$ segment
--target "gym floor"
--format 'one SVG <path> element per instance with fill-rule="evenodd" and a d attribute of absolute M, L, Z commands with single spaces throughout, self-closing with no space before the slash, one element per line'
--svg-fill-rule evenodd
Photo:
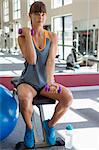
<path fill-rule="evenodd" d="M 72 150 L 99 150 L 99 90 L 97 89 L 90 89 L 92 90 L 74 91 L 73 90 L 74 99 L 73 103 L 71 107 L 67 112 L 59 121 L 56 126 L 57 137 L 58 136 L 64 137 L 63 138 L 64 140 L 65 136 L 65 130 L 66 124 L 70 123 L 74 126 L 73 135 L 73 146 Z M 11 55 L 0 53 L 0 75 L 3 76 L 9 75 L 10 76 L 16 76 L 20 75 L 23 68 L 23 63 L 24 61 L 22 57 L 18 55 Z M 15 128 L 11 134 L 4 140 L 0 143 L 0 149 L 5 150 L 13 150 L 15 146 L 16 143 L 23 140 L 25 128 L 25 124 L 20 114 L 18 122 Z M 44 110 L 45 119 L 46 119 L 50 118 L 54 110 L 55 105 L 46 105 L 47 106 L 43 106 Z M 40 125 L 39 118 L 36 123 L 37 125 L 37 133 L 40 138 L 41 135 L 40 128 L 39 123 Z M 43 148 L 47 150 L 49 149 L 54 150 L 58 149 L 61 150 L 65 150 L 65 148 L 63 147 L 52 147 L 48 148 Z M 34 105 L 35 114 L 35 118 L 38 118 L 39 114 L 38 112 L 38 108 L 35 106 Z M 41 150 L 40 148 L 37 150 Z"/>
<path fill-rule="evenodd" d="M 73 104 L 66 114 L 60 119 L 56 126 L 56 131 L 57 135 L 62 137 L 65 138 L 65 130 L 66 124 L 70 123 L 74 126 L 73 135 L 73 146 L 72 150 L 99 150 L 99 91 L 97 90 L 91 90 L 87 91 L 77 91 L 73 92 L 74 98 Z M 25 124 L 20 114 L 20 116 L 17 125 L 13 131 L 5 140 L 1 142 L 0 148 L 3 150 L 13 150 L 15 146 L 16 143 L 23 140 L 25 128 Z M 50 108 L 47 104 L 45 107 L 44 105 L 44 111 L 45 119 L 50 118 L 54 110 L 55 105 L 50 105 Z M 41 135 L 40 128 L 39 123 L 40 125 L 39 119 L 36 120 L 37 128 L 37 133 L 40 138 Z M 52 147 L 48 148 L 43 148 L 47 150 L 49 149 L 54 150 L 58 149 L 61 150 L 65 150 L 65 148 L 63 147 Z M 36 106 L 34 106 L 35 112 L 35 117 L 37 118 L 39 117 L 38 110 Z M 41 148 L 37 149 L 40 150 L 41 150 Z M 49 112 L 48 110 L 49 108 Z"/>
<path fill-rule="evenodd" d="M 16 76 L 21 75 L 22 70 L 24 67 L 23 62 L 24 64 L 24 58 L 22 58 L 22 56 L 18 53 L 14 53 L 14 54 L 3 52 L 5 53 L 0 52 L 0 76 L 4 76 L 2 75 L 6 76 L 10 75 L 11 76 Z M 68 69 L 67 71 L 66 66 L 66 62 L 61 60 L 61 66 L 60 63 L 56 58 L 56 62 L 55 73 L 61 72 L 66 73 L 81 73 L 79 72 L 84 73 L 96 73 L 97 68 L 97 64 L 95 64 L 91 67 L 88 66 L 88 67 L 85 66 L 81 67 L 78 69 L 75 68 L 74 70 L 72 69 L 73 70 Z"/>

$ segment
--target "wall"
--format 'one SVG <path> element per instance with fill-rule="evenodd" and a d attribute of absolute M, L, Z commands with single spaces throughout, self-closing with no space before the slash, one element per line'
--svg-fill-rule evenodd
<path fill-rule="evenodd" d="M 79 21 L 83 20 L 87 20 L 88 18 L 88 10 L 89 12 L 89 19 L 92 19 L 90 20 L 95 19 L 99 19 L 99 1 L 97 0 L 73 0 L 73 5 L 72 9 L 73 15 L 73 21 L 76 21 L 81 20 Z"/>
<path fill-rule="evenodd" d="M 88 26 L 88 29 L 90 29 L 94 28 L 93 26 L 94 24 L 96 25 L 95 28 L 96 28 L 99 28 L 99 1 L 97 0 L 78 0 L 80 1 L 76 0 L 73 0 L 73 6 L 72 8 L 73 12 L 72 10 L 73 18 L 73 22 L 74 28 L 77 27 L 79 31 L 80 30 L 86 30 Z"/>

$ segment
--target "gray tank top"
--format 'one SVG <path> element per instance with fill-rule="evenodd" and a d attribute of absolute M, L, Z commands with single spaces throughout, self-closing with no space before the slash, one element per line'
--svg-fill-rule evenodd
<path fill-rule="evenodd" d="M 37 90 L 40 90 L 46 83 L 46 63 L 48 56 L 49 52 L 50 44 L 51 43 L 49 37 L 47 36 L 45 36 L 46 40 L 45 38 L 45 46 L 43 50 L 41 51 L 39 50 L 35 44 L 34 45 L 36 51 L 37 57 L 37 61 L 36 65 L 32 65 L 27 63 L 27 61 L 25 61 L 25 69 L 23 71 L 21 76 L 19 80 L 19 84 L 24 83 L 30 84 L 33 87 Z M 48 35 L 48 33 L 45 29 L 45 33 L 47 33 L 44 35 Z"/>

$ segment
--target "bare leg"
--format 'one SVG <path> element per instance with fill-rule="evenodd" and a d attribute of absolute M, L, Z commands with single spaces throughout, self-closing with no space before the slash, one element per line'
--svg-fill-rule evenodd
<path fill-rule="evenodd" d="M 25 84 L 20 84 L 17 89 L 18 89 L 18 97 L 19 101 L 20 109 L 21 112 L 27 127 L 32 129 L 31 116 L 32 118 L 33 109 L 32 100 L 33 102 L 33 97 L 35 97 L 37 93 L 30 85 L 23 83 Z"/>
<path fill-rule="evenodd" d="M 54 113 L 50 121 L 49 122 L 49 127 L 51 127 L 55 125 L 58 120 L 62 117 L 67 110 L 71 104 L 73 99 L 72 93 L 65 87 L 61 85 L 60 85 L 62 88 L 62 93 L 59 94 L 57 93 L 46 92 L 44 88 L 40 93 L 41 95 L 54 99 L 59 101 L 59 102 L 56 106 Z"/>

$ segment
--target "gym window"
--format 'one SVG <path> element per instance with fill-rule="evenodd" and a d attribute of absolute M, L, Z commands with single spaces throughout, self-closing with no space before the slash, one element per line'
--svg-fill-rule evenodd
<path fill-rule="evenodd" d="M 20 0 L 13 0 L 13 19 L 17 19 L 21 18 L 21 7 Z"/>
<path fill-rule="evenodd" d="M 67 5 L 72 3 L 72 0 L 52 0 L 51 2 L 52 8 L 56 8 L 60 7 L 64 5 Z"/>
<path fill-rule="evenodd" d="M 68 55 L 71 53 L 72 43 L 72 36 L 73 38 L 72 29 L 72 15 L 67 15 L 69 16 L 55 17 L 53 20 L 53 29 L 56 34 L 57 34 L 58 38 L 58 55 L 60 55 L 60 59 L 62 59 L 66 60 Z"/>
<path fill-rule="evenodd" d="M 3 14 L 4 22 L 8 22 L 9 20 L 9 4 L 8 0 L 4 0 L 3 3 Z"/>

